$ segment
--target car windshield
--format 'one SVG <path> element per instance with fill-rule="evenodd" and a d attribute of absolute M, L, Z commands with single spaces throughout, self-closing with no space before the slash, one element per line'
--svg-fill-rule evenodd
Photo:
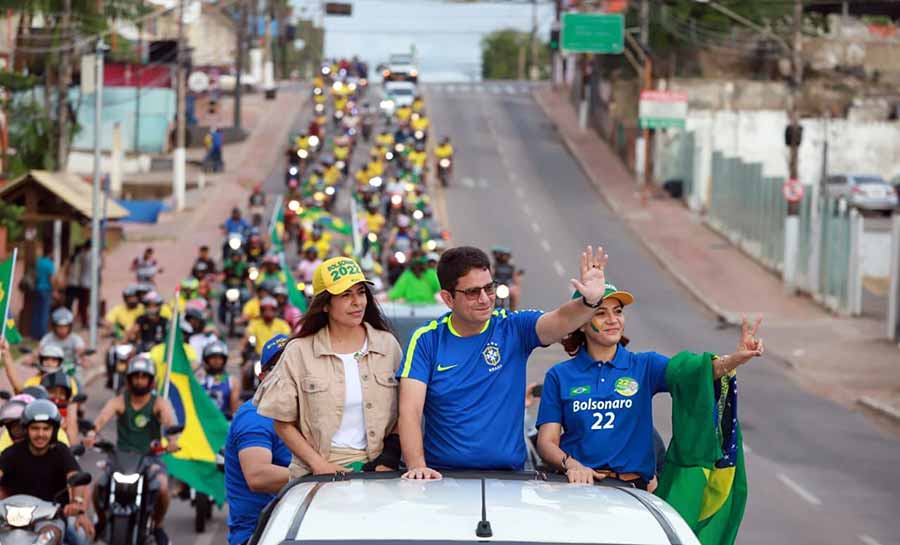
<path fill-rule="evenodd" d="M 400 89 L 395 89 L 391 91 L 391 94 L 398 96 L 409 96 L 413 94 L 413 90 L 404 88 L 398 88 Z"/>
<path fill-rule="evenodd" d="M 882 178 L 875 176 L 859 176 L 854 178 L 854 180 L 857 185 L 882 185 L 886 183 Z"/>

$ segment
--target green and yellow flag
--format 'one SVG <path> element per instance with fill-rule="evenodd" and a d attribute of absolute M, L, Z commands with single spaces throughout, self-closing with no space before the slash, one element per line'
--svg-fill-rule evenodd
<path fill-rule="evenodd" d="M 319 223 L 326 229 L 339 234 L 348 236 L 352 234 L 352 227 L 350 224 L 321 208 L 312 207 L 303 211 L 300 216 L 300 219 Z"/>
<path fill-rule="evenodd" d="M 228 431 L 227 420 L 197 380 L 184 349 L 184 342 L 176 315 L 171 322 L 174 329 L 174 352 L 171 359 L 170 382 L 167 392 L 160 393 L 172 403 L 179 423 L 185 426 L 179 441 L 180 450 L 176 453 L 163 455 L 163 461 L 169 473 L 194 489 L 209 496 L 219 505 L 225 504 L 224 474 L 217 468 L 216 455 L 224 446 Z M 168 346 L 165 361 L 169 361 Z M 167 387 L 162 383 L 162 390 Z"/>
<path fill-rule="evenodd" d="M 301 290 L 296 280 L 293 276 L 288 266 L 283 251 L 279 256 L 282 272 L 285 277 L 289 303 L 305 314 L 308 309 L 307 299 L 305 295 Z"/>
<path fill-rule="evenodd" d="M 666 380 L 672 396 L 672 414 L 673 436 L 666 454 L 666 461 L 659 478 L 659 486 L 655 493 L 675 508 L 688 524 L 703 545 L 733 545 L 743 516 L 748 492 L 740 427 L 737 416 L 737 391 L 736 378 L 732 375 L 714 381 L 712 373 L 712 354 L 697 354 L 682 352 L 671 359 L 666 370 Z"/>
<path fill-rule="evenodd" d="M 12 256 L 0 263 L 0 318 L 2 318 L 2 327 L 3 337 L 12 345 L 17 344 L 22 342 L 22 337 L 16 328 L 14 320 L 9 315 L 9 308 L 12 295 L 14 270 L 17 252 L 15 248 Z"/>
<path fill-rule="evenodd" d="M 272 249 L 276 252 L 284 252 L 284 244 L 283 244 L 285 228 L 285 218 L 284 207 L 279 205 L 275 208 L 270 235 Z M 281 204 L 281 199 L 279 199 L 278 204 Z"/>

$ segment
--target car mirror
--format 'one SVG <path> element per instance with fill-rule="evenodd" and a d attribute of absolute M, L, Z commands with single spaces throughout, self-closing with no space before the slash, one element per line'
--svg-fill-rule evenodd
<path fill-rule="evenodd" d="M 79 472 L 67 479 L 67 484 L 71 487 L 85 486 L 91 483 L 92 479 L 91 474 L 86 472 Z"/>

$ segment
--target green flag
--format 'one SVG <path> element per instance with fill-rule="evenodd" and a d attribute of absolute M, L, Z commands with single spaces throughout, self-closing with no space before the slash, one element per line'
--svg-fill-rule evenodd
<path fill-rule="evenodd" d="M 285 229 L 284 212 L 284 206 L 277 206 L 275 210 L 270 233 L 271 243 L 272 249 L 276 252 L 283 252 L 284 248 L 283 241 Z"/>
<path fill-rule="evenodd" d="M 216 455 L 224 446 L 228 430 L 228 423 L 224 416 L 197 380 L 184 349 L 184 342 L 177 318 L 172 320 L 175 334 L 168 398 L 173 405 L 178 422 L 186 426 L 179 440 L 180 451 L 162 456 L 168 472 L 197 491 L 207 495 L 221 506 L 225 500 L 224 474 L 217 468 Z M 168 346 L 165 357 L 168 362 Z"/>
<path fill-rule="evenodd" d="M 352 226 L 343 220 L 320 208 L 312 207 L 306 209 L 300 214 L 300 219 L 315 222 L 321 224 L 324 228 L 336 233 L 348 236 L 352 234 Z"/>
<path fill-rule="evenodd" d="M 0 312 L 0 316 L 3 320 L 2 325 L 3 337 L 12 345 L 17 344 L 22 342 L 22 338 L 15 326 L 14 320 L 9 315 L 9 310 L 12 294 L 15 263 L 17 250 L 14 250 L 13 255 L 7 259 L 0 263 Z"/>
<path fill-rule="evenodd" d="M 736 379 L 733 375 L 714 380 L 712 374 L 712 355 L 682 352 L 671 359 L 666 369 L 666 380 L 672 396 L 672 414 L 673 436 L 666 454 L 665 465 L 659 477 L 659 486 L 655 493 L 674 507 L 685 520 L 703 545 L 732 545 L 739 529 L 747 499 L 747 484 L 740 427 L 737 417 Z"/>
<path fill-rule="evenodd" d="M 286 279 L 288 294 L 288 299 L 290 303 L 303 313 L 307 313 L 308 307 L 307 300 L 305 295 L 300 289 L 287 264 L 283 253 L 280 254 L 281 269 Z"/>

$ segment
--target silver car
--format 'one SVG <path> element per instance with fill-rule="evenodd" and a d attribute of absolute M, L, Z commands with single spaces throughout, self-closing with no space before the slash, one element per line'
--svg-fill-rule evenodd
<path fill-rule="evenodd" d="M 898 204 L 898 197 L 895 188 L 877 175 L 842 174 L 829 176 L 826 180 L 826 192 L 829 197 L 846 199 L 849 205 L 864 211 L 880 211 L 889 214 Z"/>
<path fill-rule="evenodd" d="M 583 544 L 700 545 L 688 525 L 672 507 L 658 497 L 620 482 L 605 480 L 595 485 L 568 484 L 563 476 L 506 472 L 469 472 L 445 472 L 442 481 L 417 481 L 400 479 L 398 473 L 357 473 L 338 480 L 330 476 L 307 477 L 291 482 L 264 511 L 249 545 L 413 545 L 418 542 L 457 545 L 497 542 L 507 545 L 554 544 Z"/>

